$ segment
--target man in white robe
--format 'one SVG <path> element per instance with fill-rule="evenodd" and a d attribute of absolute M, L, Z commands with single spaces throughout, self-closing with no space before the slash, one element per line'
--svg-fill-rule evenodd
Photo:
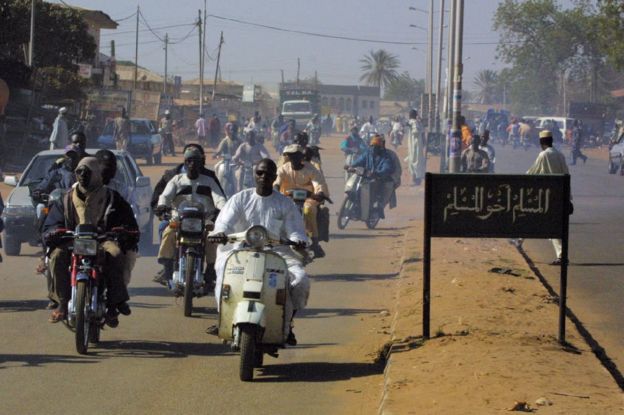
<path fill-rule="evenodd" d="M 226 235 L 245 231 L 252 226 L 261 225 L 281 238 L 290 240 L 299 244 L 299 248 L 306 247 L 309 243 L 305 230 L 303 218 L 293 201 L 280 193 L 273 190 L 273 183 L 277 176 L 277 167 L 271 159 L 263 159 L 257 164 L 254 174 L 257 188 L 244 190 L 231 197 L 222 209 L 216 221 L 214 229 L 209 238 L 217 239 Z M 301 259 L 291 248 L 284 246 L 278 246 L 273 250 L 284 258 L 289 269 L 290 287 L 290 297 L 294 311 L 287 307 L 287 317 L 292 318 L 295 312 L 306 307 L 310 289 L 310 280 L 304 269 Z M 232 244 L 218 247 L 215 269 L 217 276 L 215 291 L 215 296 L 218 306 L 220 301 L 221 288 L 224 275 L 226 261 L 230 254 L 237 246 Z M 287 343 L 293 345 L 297 342 L 291 329 Z"/>
<path fill-rule="evenodd" d="M 421 122 L 418 116 L 418 112 L 413 108 L 409 113 L 409 119 L 408 124 L 410 128 L 408 139 L 408 168 L 413 181 L 414 185 L 418 186 L 424 178 L 426 171 L 426 143 Z"/>
<path fill-rule="evenodd" d="M 552 133 L 548 130 L 544 130 L 539 134 L 540 144 L 542 149 L 534 163 L 527 172 L 527 174 L 569 174 L 565 156 L 553 147 L 553 138 Z M 556 255 L 556 259 L 550 263 L 553 265 L 561 265 L 562 245 L 562 241 L 559 239 L 551 239 Z"/>

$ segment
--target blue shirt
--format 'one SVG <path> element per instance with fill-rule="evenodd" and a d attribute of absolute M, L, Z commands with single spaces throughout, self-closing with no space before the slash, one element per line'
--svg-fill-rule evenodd
<path fill-rule="evenodd" d="M 353 162 L 352 167 L 364 167 L 366 171 L 374 177 L 389 177 L 394 172 L 395 168 L 394 163 L 392 158 L 384 148 L 376 154 L 373 147 L 369 147 L 365 153 L 361 155 Z"/>

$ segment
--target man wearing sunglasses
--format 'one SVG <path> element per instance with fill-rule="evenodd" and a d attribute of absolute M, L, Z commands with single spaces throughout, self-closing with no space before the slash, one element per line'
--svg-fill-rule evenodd
<path fill-rule="evenodd" d="M 296 249 L 301 249 L 307 247 L 308 243 L 302 216 L 293 201 L 288 197 L 274 190 L 272 185 L 277 177 L 277 166 L 271 159 L 263 159 L 257 164 L 254 174 L 256 185 L 256 189 L 246 189 L 231 197 L 220 212 L 209 240 L 216 242 L 221 242 L 226 239 L 226 235 L 246 231 L 250 226 L 260 225 L 283 238 L 297 243 Z M 289 248 L 285 246 L 275 247 L 274 251 L 284 258 L 289 270 L 290 286 L 290 295 L 293 305 L 293 311 L 291 321 L 297 311 L 303 309 L 307 303 L 310 287 L 310 282 L 300 258 Z M 230 244 L 218 248 L 215 269 L 217 276 L 215 295 L 218 305 L 220 296 L 226 261 L 230 253 L 237 247 Z M 287 341 L 288 345 L 296 345 L 297 341 L 292 329 L 292 322 L 291 328 Z M 214 334 L 218 333 L 218 328 L 214 326 L 208 329 L 208 333 Z"/>

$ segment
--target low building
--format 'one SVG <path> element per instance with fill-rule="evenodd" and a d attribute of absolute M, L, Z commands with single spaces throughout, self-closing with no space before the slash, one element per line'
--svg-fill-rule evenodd
<path fill-rule="evenodd" d="M 323 114 L 337 114 L 357 116 L 361 118 L 367 118 L 371 116 L 376 119 L 379 117 L 380 105 L 380 88 L 367 86 L 335 85 L 319 84 L 318 89 L 320 94 L 321 104 L 321 110 Z"/>

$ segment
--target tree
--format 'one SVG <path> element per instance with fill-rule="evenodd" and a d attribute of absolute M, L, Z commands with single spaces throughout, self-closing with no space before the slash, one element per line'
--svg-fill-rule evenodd
<path fill-rule="evenodd" d="M 45 76 L 45 83 L 48 88 L 53 86 L 54 94 L 75 97 L 77 92 L 72 89 L 79 85 L 84 85 L 86 81 L 77 79 L 77 62 L 91 62 L 95 56 L 97 46 L 92 36 L 88 33 L 86 24 L 82 18 L 79 10 L 64 6 L 36 0 L 36 25 L 34 47 L 34 58 L 35 76 Z M 25 49 L 29 41 L 31 0 L 0 0 L 0 37 L 2 44 L 0 51 L 0 67 L 13 67 L 11 86 L 28 87 L 23 82 L 31 75 L 30 68 L 25 66 L 26 60 Z"/>
<path fill-rule="evenodd" d="M 624 0 L 599 0 L 599 15 L 597 28 L 594 28 L 602 47 L 612 64 L 619 69 L 624 69 Z"/>
<path fill-rule="evenodd" d="M 400 64 L 398 57 L 382 49 L 375 51 L 371 50 L 368 55 L 365 55 L 360 61 L 363 73 L 360 80 L 371 86 L 376 86 L 385 89 L 393 79 L 396 79 L 398 75 L 397 70 Z"/>
<path fill-rule="evenodd" d="M 494 20 L 494 29 L 500 32 L 500 42 L 498 48 L 499 58 L 511 65 L 508 75 L 510 101 L 515 112 L 565 112 L 561 99 L 562 91 L 567 87 L 569 79 L 584 80 L 578 84 L 586 86 L 585 94 L 593 101 L 596 97 L 599 90 L 598 73 L 603 67 L 603 53 L 600 49 L 595 32 L 597 17 L 590 2 L 585 0 L 576 0 L 572 8 L 564 9 L 554 0 L 533 0 L 529 1 L 505 0 L 498 5 Z"/>
<path fill-rule="evenodd" d="M 490 104 L 498 102 L 500 97 L 499 88 L 498 75 L 496 71 L 487 69 L 478 72 L 473 81 L 475 85 L 478 89 L 476 99 L 483 104 Z"/>
<path fill-rule="evenodd" d="M 416 102 L 420 100 L 420 96 L 424 93 L 425 87 L 425 80 L 417 80 L 412 78 L 407 71 L 405 71 L 389 82 L 385 90 L 384 99 L 391 100 Z"/>

